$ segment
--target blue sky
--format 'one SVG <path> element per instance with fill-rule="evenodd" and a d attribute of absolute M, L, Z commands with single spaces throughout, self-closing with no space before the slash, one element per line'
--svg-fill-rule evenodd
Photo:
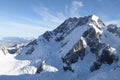
<path fill-rule="evenodd" d="M 114 23 L 120 25 L 120 0 L 0 0 L 0 38 L 5 37 L 11 36 L 24 37 L 37 37 L 45 32 L 45 31 L 54 29 L 55 28 L 59 25 L 66 19 L 69 17 L 72 17 L 77 16 L 75 17 L 86 16 L 92 14 L 94 14 L 100 17 L 106 24 L 110 23 Z"/>

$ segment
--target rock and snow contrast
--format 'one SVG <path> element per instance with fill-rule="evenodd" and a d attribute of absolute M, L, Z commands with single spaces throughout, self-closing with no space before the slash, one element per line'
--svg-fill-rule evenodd
<path fill-rule="evenodd" d="M 10 51 L 3 48 L 0 48 L 0 80 L 52 80 L 119 80 L 120 78 L 119 73 L 120 75 L 120 59 L 119 61 L 120 55 L 120 36 L 119 38 L 120 33 L 119 29 L 120 28 L 115 25 L 109 24 L 111 25 L 106 26 L 100 18 L 94 15 L 89 15 L 91 16 L 88 16 L 77 18 L 76 17 L 65 20 L 62 24 L 52 31 L 48 31 L 43 34 L 33 41 L 30 42 L 21 47 L 18 47 L 17 52 L 16 50 L 15 54 L 10 54 Z"/>

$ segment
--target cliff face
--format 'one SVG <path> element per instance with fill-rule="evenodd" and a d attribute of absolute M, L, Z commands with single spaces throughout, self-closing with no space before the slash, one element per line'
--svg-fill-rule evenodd
<path fill-rule="evenodd" d="M 120 38 L 120 27 L 116 27 L 118 26 L 114 24 L 110 24 L 107 26 L 107 30 L 115 35 Z"/>

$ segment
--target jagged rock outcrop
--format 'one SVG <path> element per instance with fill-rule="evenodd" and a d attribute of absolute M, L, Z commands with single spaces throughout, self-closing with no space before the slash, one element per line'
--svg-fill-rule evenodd
<path fill-rule="evenodd" d="M 67 65 L 63 67 L 65 71 L 69 70 L 73 72 L 75 71 L 71 68 L 71 64 L 72 64 L 77 62 L 79 58 L 80 58 L 82 61 L 85 55 L 85 49 L 87 46 L 86 42 L 84 40 L 82 36 L 80 39 L 73 47 L 66 55 L 66 56 L 62 58 L 63 62 Z"/>
<path fill-rule="evenodd" d="M 109 49 L 106 49 L 106 47 L 108 44 L 101 42 L 102 28 L 103 27 L 105 27 L 105 24 L 99 19 L 95 20 L 97 19 L 91 19 L 95 16 L 90 17 L 89 15 L 86 20 L 86 17 L 85 19 L 85 23 L 86 21 L 89 27 L 89 29 L 88 29 L 81 35 L 86 39 L 84 40 L 89 47 L 90 47 L 90 51 L 95 54 L 97 59 L 93 64 L 90 69 L 92 71 L 99 69 L 102 64 L 105 63 L 110 64 L 114 62 L 112 61 L 117 61 L 118 59 L 118 57 L 110 50 L 108 50 L 112 48 L 110 46 Z M 72 67 L 71 69 L 71 64 L 75 63 L 78 61 L 79 57 L 80 57 L 82 61 L 85 55 L 85 47 L 81 48 L 80 47 L 81 46 L 83 45 L 81 43 L 80 45 L 79 42 L 83 41 L 81 40 L 66 54 L 64 58 L 62 58 L 63 62 L 68 66 L 65 66 L 63 67 L 65 71 L 68 70 L 73 71 Z M 101 56 L 99 53 L 102 48 L 104 50 L 100 53 L 102 54 Z M 78 49 L 77 51 L 75 50 L 77 52 L 73 52 L 75 51 L 73 50 L 77 48 Z M 80 24 L 76 24 L 80 26 L 81 23 L 82 22 L 79 22 Z M 83 26 L 85 24 L 83 23 L 82 23 Z M 78 46 L 78 45 L 79 43 L 79 47 Z"/>
<path fill-rule="evenodd" d="M 39 72 L 43 71 L 43 66 L 45 65 L 45 61 L 42 61 L 40 65 L 37 69 L 36 73 L 41 73 Z"/>
<path fill-rule="evenodd" d="M 44 38 L 48 41 L 50 41 L 50 37 L 51 39 L 53 34 L 51 33 L 53 32 L 48 31 L 46 31 L 43 35 Z"/>
<path fill-rule="evenodd" d="M 7 51 L 12 54 L 16 53 L 18 49 L 16 48 L 15 49 L 11 49 Z"/>
<path fill-rule="evenodd" d="M 38 45 L 36 40 L 34 40 L 32 41 L 25 46 L 24 48 L 27 47 L 28 49 L 26 52 L 27 56 L 28 55 L 32 54 L 35 49 L 34 46 L 37 45 Z"/>
<path fill-rule="evenodd" d="M 107 30 L 112 33 L 119 37 L 120 37 L 120 27 L 116 27 L 118 26 L 114 24 L 110 24 L 107 26 Z"/>
<path fill-rule="evenodd" d="M 99 55 L 97 59 L 91 67 L 90 69 L 92 72 L 100 68 L 102 64 L 105 64 L 106 63 L 110 65 L 111 64 L 115 61 L 116 63 L 119 59 L 117 55 L 115 55 L 115 51 L 114 53 L 115 49 L 111 47 L 109 46 L 111 45 L 108 45 L 101 50 Z"/>

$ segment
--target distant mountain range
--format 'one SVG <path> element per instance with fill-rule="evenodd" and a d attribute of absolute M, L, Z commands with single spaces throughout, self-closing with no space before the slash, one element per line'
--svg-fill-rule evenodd
<path fill-rule="evenodd" d="M 13 46 L 17 44 L 26 43 L 31 41 L 35 38 L 26 38 L 14 37 L 5 37 L 0 40 L 0 45 L 3 46 Z"/>

